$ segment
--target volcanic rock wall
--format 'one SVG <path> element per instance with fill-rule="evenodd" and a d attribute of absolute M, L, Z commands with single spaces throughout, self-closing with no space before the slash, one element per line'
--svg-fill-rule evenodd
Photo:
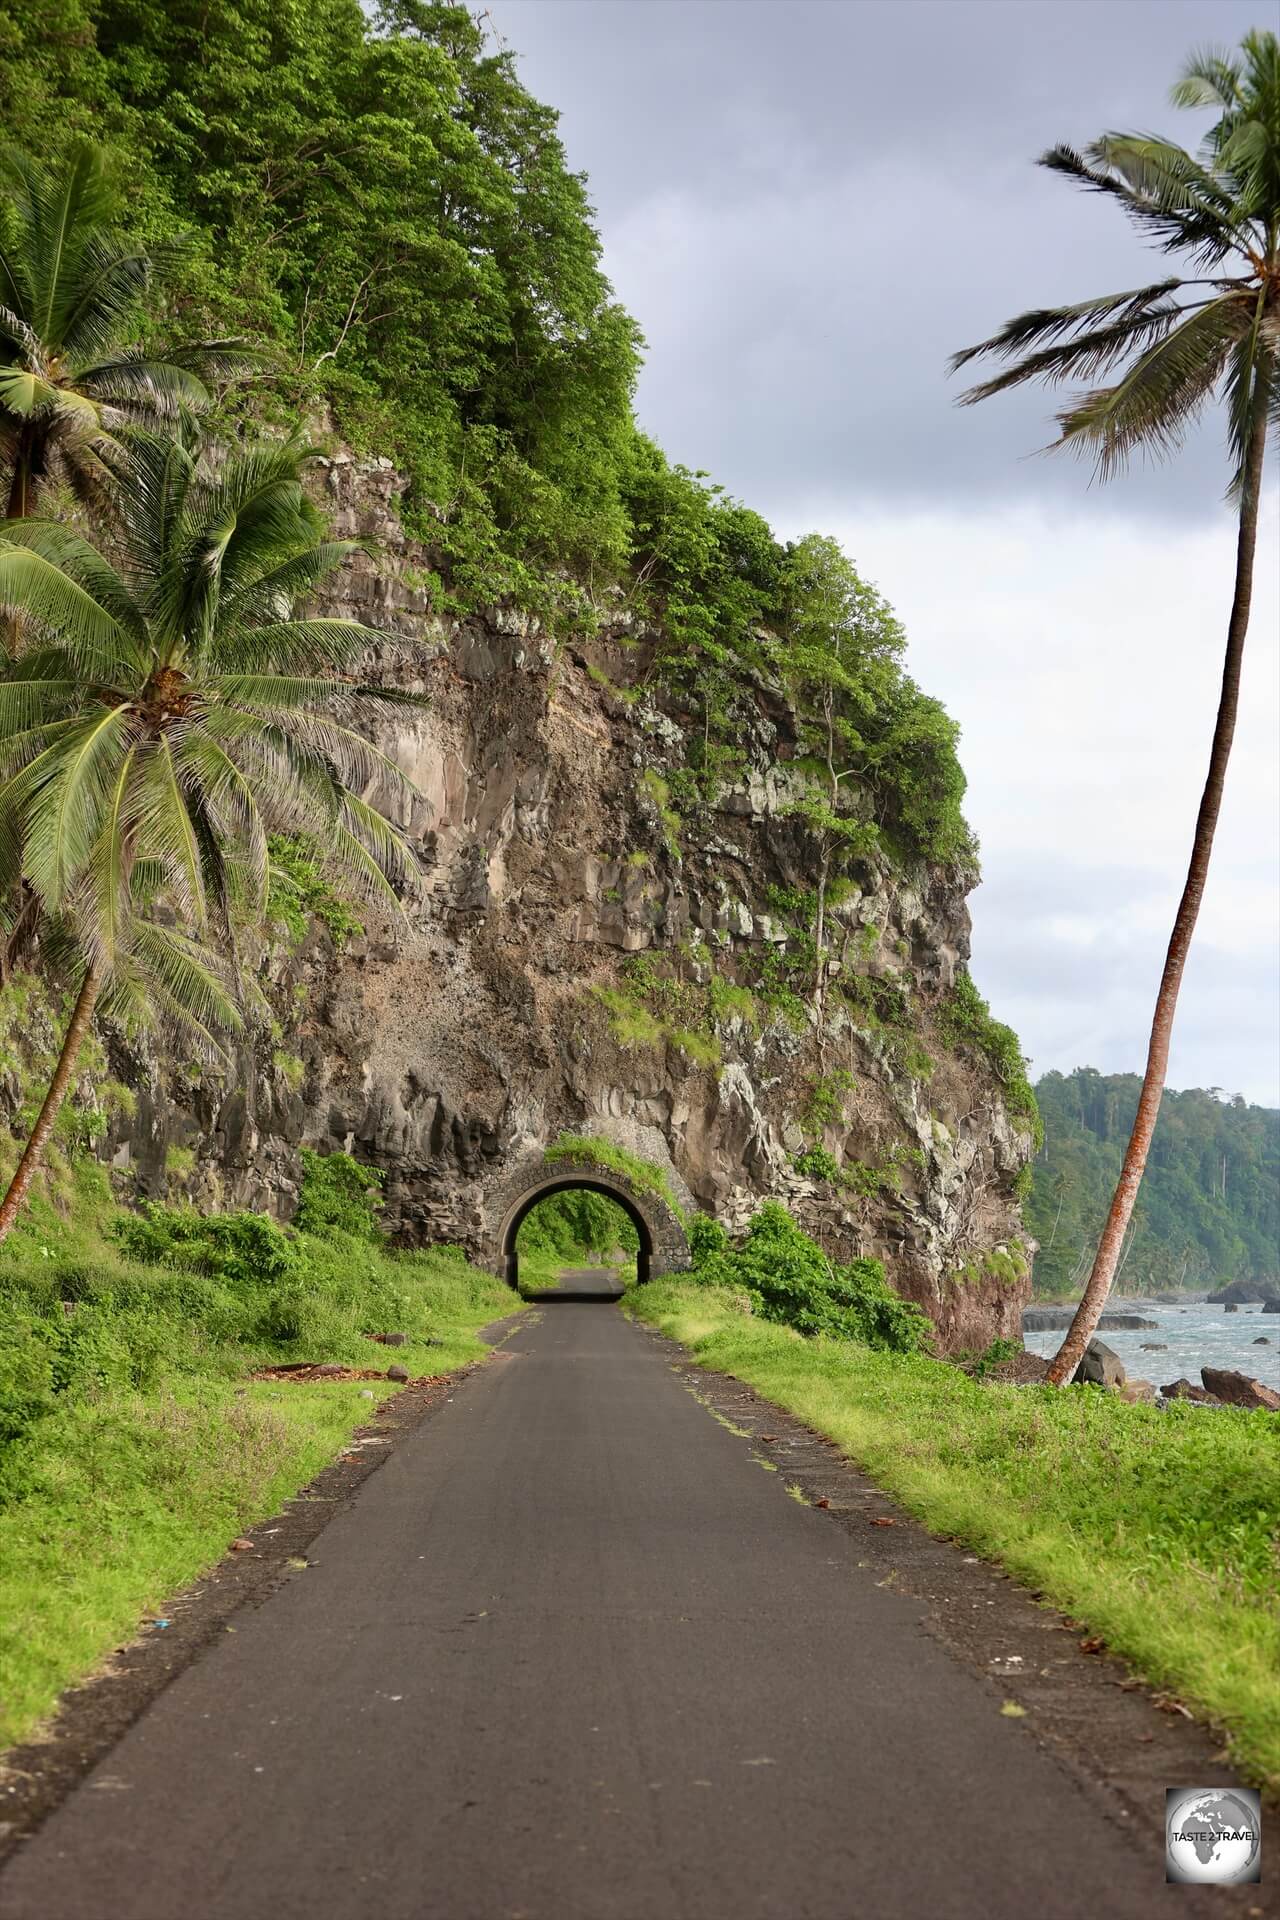
<path fill-rule="evenodd" d="M 104 1150 L 140 1194 L 175 1193 L 172 1146 L 195 1150 L 196 1168 L 180 1188 L 198 1199 L 292 1212 L 299 1144 L 345 1149 L 385 1170 L 389 1223 L 405 1243 L 484 1244 L 488 1205 L 511 1167 L 564 1132 L 604 1134 L 671 1169 L 676 1191 L 740 1228 L 765 1196 L 779 1197 L 837 1258 L 878 1254 L 897 1288 L 930 1311 L 944 1348 L 981 1347 L 997 1334 L 1016 1336 L 1028 1289 L 1013 1182 L 1031 1151 L 982 1056 L 950 1051 L 938 1040 L 934 1018 L 968 953 L 967 877 L 947 868 L 868 869 L 836 912 L 833 970 L 896 986 L 911 1009 L 916 1053 L 830 992 L 823 1032 L 811 1015 L 784 1017 L 758 989 L 790 935 L 770 901 L 813 882 L 805 831 L 790 812 L 792 717 L 779 690 L 760 686 L 737 781 L 711 805 L 676 822 L 662 783 L 683 760 L 682 713 L 642 689 L 652 642 L 622 607 L 591 642 L 555 644 L 516 612 L 449 623 L 429 611 L 423 553 L 403 535 L 393 509 L 397 477 L 387 463 L 326 462 L 326 500 L 340 534 L 365 536 L 373 548 L 341 577 L 332 605 L 400 636 L 373 660 L 370 676 L 428 696 L 426 709 L 406 711 L 380 740 L 421 794 L 398 818 L 421 858 L 422 882 L 401 923 L 376 922 L 339 952 L 319 929 L 294 953 L 278 947 L 266 964 L 277 1027 L 245 1044 L 232 1071 L 212 1073 L 169 1060 L 124 1063 L 139 1096 L 136 1114 L 119 1120 Z M 713 980 L 754 994 L 720 994 L 698 1033 L 680 1026 Z M 852 1174 L 837 1183 L 793 1164 L 816 1144 Z"/>

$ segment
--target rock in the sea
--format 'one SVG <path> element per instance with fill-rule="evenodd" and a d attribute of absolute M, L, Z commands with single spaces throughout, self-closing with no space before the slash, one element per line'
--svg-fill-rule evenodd
<path fill-rule="evenodd" d="M 1140 1350 L 1143 1351 L 1155 1352 L 1168 1350 L 1167 1343 L 1142 1343 Z"/>
<path fill-rule="evenodd" d="M 1272 1344 L 1271 1340 L 1266 1336 L 1257 1336 L 1253 1342 L 1254 1346 L 1259 1345 L 1268 1346 Z"/>
<path fill-rule="evenodd" d="M 1263 1305 L 1263 1314 L 1280 1314 L 1280 1298 L 1268 1298 Z"/>
<path fill-rule="evenodd" d="M 1089 1344 L 1073 1378 L 1074 1384 L 1097 1384 L 1109 1389 L 1121 1388 L 1126 1378 L 1125 1369 L 1118 1355 L 1103 1342 L 1093 1338 Z"/>
<path fill-rule="evenodd" d="M 1242 1305 L 1275 1300 L 1280 1309 L 1280 1286 L 1275 1281 L 1237 1280 L 1207 1296 L 1207 1303 L 1217 1305 Z"/>
<path fill-rule="evenodd" d="M 1064 1330 L 1070 1326 L 1075 1314 L 1075 1307 L 1056 1308 L 1027 1308 L 1022 1314 L 1022 1329 L 1024 1333 Z M 1106 1311 L 1099 1317 L 1098 1326 L 1108 1330 L 1150 1330 L 1159 1327 L 1159 1321 L 1126 1311 Z"/>
<path fill-rule="evenodd" d="M 1239 1304 L 1234 1301 L 1224 1303 L 1223 1308 L 1224 1313 L 1235 1313 L 1239 1311 Z"/>
<path fill-rule="evenodd" d="M 1280 1393 L 1239 1371 L 1221 1370 L 1205 1367 L 1200 1370 L 1205 1389 L 1216 1398 L 1229 1404 L 1250 1408 L 1280 1412 Z"/>
<path fill-rule="evenodd" d="M 1213 1396 L 1184 1377 L 1161 1387 L 1160 1392 L 1165 1399 L 1178 1399 L 1202 1403 L 1213 1403 Z"/>

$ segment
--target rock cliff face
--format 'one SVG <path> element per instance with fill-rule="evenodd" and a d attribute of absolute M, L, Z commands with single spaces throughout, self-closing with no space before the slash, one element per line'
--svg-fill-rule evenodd
<path fill-rule="evenodd" d="M 650 640 L 622 613 L 589 643 L 555 645 L 518 614 L 446 623 L 429 612 L 418 550 L 400 533 L 390 466 L 336 459 L 326 466 L 327 502 L 339 530 L 377 543 L 339 583 L 337 606 L 402 637 L 375 660 L 371 675 L 429 696 L 381 741 L 423 796 L 400 821 L 421 856 L 422 884 L 401 925 L 374 924 L 338 952 L 322 930 L 267 965 L 278 1024 L 223 1075 L 133 1063 L 138 1112 L 119 1124 L 106 1149 L 144 1194 L 164 1191 L 171 1147 L 194 1149 L 193 1196 L 292 1211 L 298 1144 L 344 1148 L 385 1170 L 390 1224 L 406 1243 L 446 1240 L 483 1250 L 491 1198 L 516 1166 L 566 1132 L 604 1135 L 669 1169 L 676 1192 L 738 1228 L 767 1195 L 782 1199 L 835 1256 L 880 1255 L 894 1284 L 932 1314 L 944 1349 L 1016 1335 L 1029 1286 L 1013 1183 L 1030 1152 L 984 1059 L 942 1045 L 935 1020 L 969 949 L 964 877 L 938 867 L 905 874 L 868 868 L 835 912 L 839 938 L 822 1033 L 799 983 L 787 900 L 813 880 L 804 829 L 790 813 L 792 718 L 780 693 L 761 686 L 736 781 L 710 805 L 676 811 L 667 780 L 683 761 L 682 713 L 643 690 Z"/>

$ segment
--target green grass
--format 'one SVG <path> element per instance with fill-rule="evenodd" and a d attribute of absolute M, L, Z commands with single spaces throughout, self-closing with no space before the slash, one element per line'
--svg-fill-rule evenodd
<path fill-rule="evenodd" d="M 141 1618 L 215 1562 L 238 1533 L 269 1515 L 335 1457 L 356 1427 L 395 1386 L 382 1381 L 299 1384 L 249 1381 L 251 1371 L 287 1361 L 339 1361 L 367 1369 L 402 1363 L 413 1377 L 447 1372 L 484 1354 L 477 1330 L 519 1306 L 501 1279 L 475 1271 L 450 1249 L 399 1255 L 366 1231 L 287 1234 L 250 1214 L 202 1219 L 191 1210 L 161 1211 L 150 1224 L 115 1208 L 101 1170 L 87 1161 L 67 1172 L 62 1206 L 39 1197 L 0 1251 L 0 1747 L 29 1736 L 67 1686 L 83 1678 L 136 1630 Z M 368 1330 L 407 1332 L 407 1345 L 390 1350 L 367 1339 Z"/>
<path fill-rule="evenodd" d="M 927 1356 L 886 1353 L 844 1341 L 811 1339 L 748 1315 L 721 1290 L 663 1279 L 631 1294 L 626 1307 L 686 1346 L 700 1365 L 734 1375 L 830 1438 L 933 1531 L 959 1540 L 993 1560 L 1106 1641 L 1140 1673 L 1226 1730 L 1235 1761 L 1249 1778 L 1275 1792 L 1280 1786 L 1280 1609 L 1280 1430 L 1273 1414 L 1128 1405 L 1101 1392 L 982 1384 Z"/>

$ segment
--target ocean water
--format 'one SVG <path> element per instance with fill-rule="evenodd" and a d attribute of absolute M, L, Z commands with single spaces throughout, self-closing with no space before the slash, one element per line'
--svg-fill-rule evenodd
<path fill-rule="evenodd" d="M 1199 1386 L 1201 1366 L 1240 1371 L 1280 1391 L 1280 1314 L 1264 1314 L 1260 1304 L 1241 1306 L 1230 1315 L 1220 1306 L 1197 1304 L 1179 1307 L 1127 1301 L 1113 1303 L 1115 1310 L 1135 1312 L 1159 1324 L 1153 1330 L 1100 1330 L 1097 1336 L 1117 1353 L 1128 1374 L 1147 1379 L 1159 1387 L 1183 1376 Z M 1046 1358 L 1056 1352 L 1064 1336 L 1061 1331 L 1024 1334 L 1025 1349 Z M 1162 1341 L 1168 1351 L 1142 1352 L 1142 1344 Z M 1259 1335 L 1270 1339 L 1271 1346 L 1254 1346 Z"/>

